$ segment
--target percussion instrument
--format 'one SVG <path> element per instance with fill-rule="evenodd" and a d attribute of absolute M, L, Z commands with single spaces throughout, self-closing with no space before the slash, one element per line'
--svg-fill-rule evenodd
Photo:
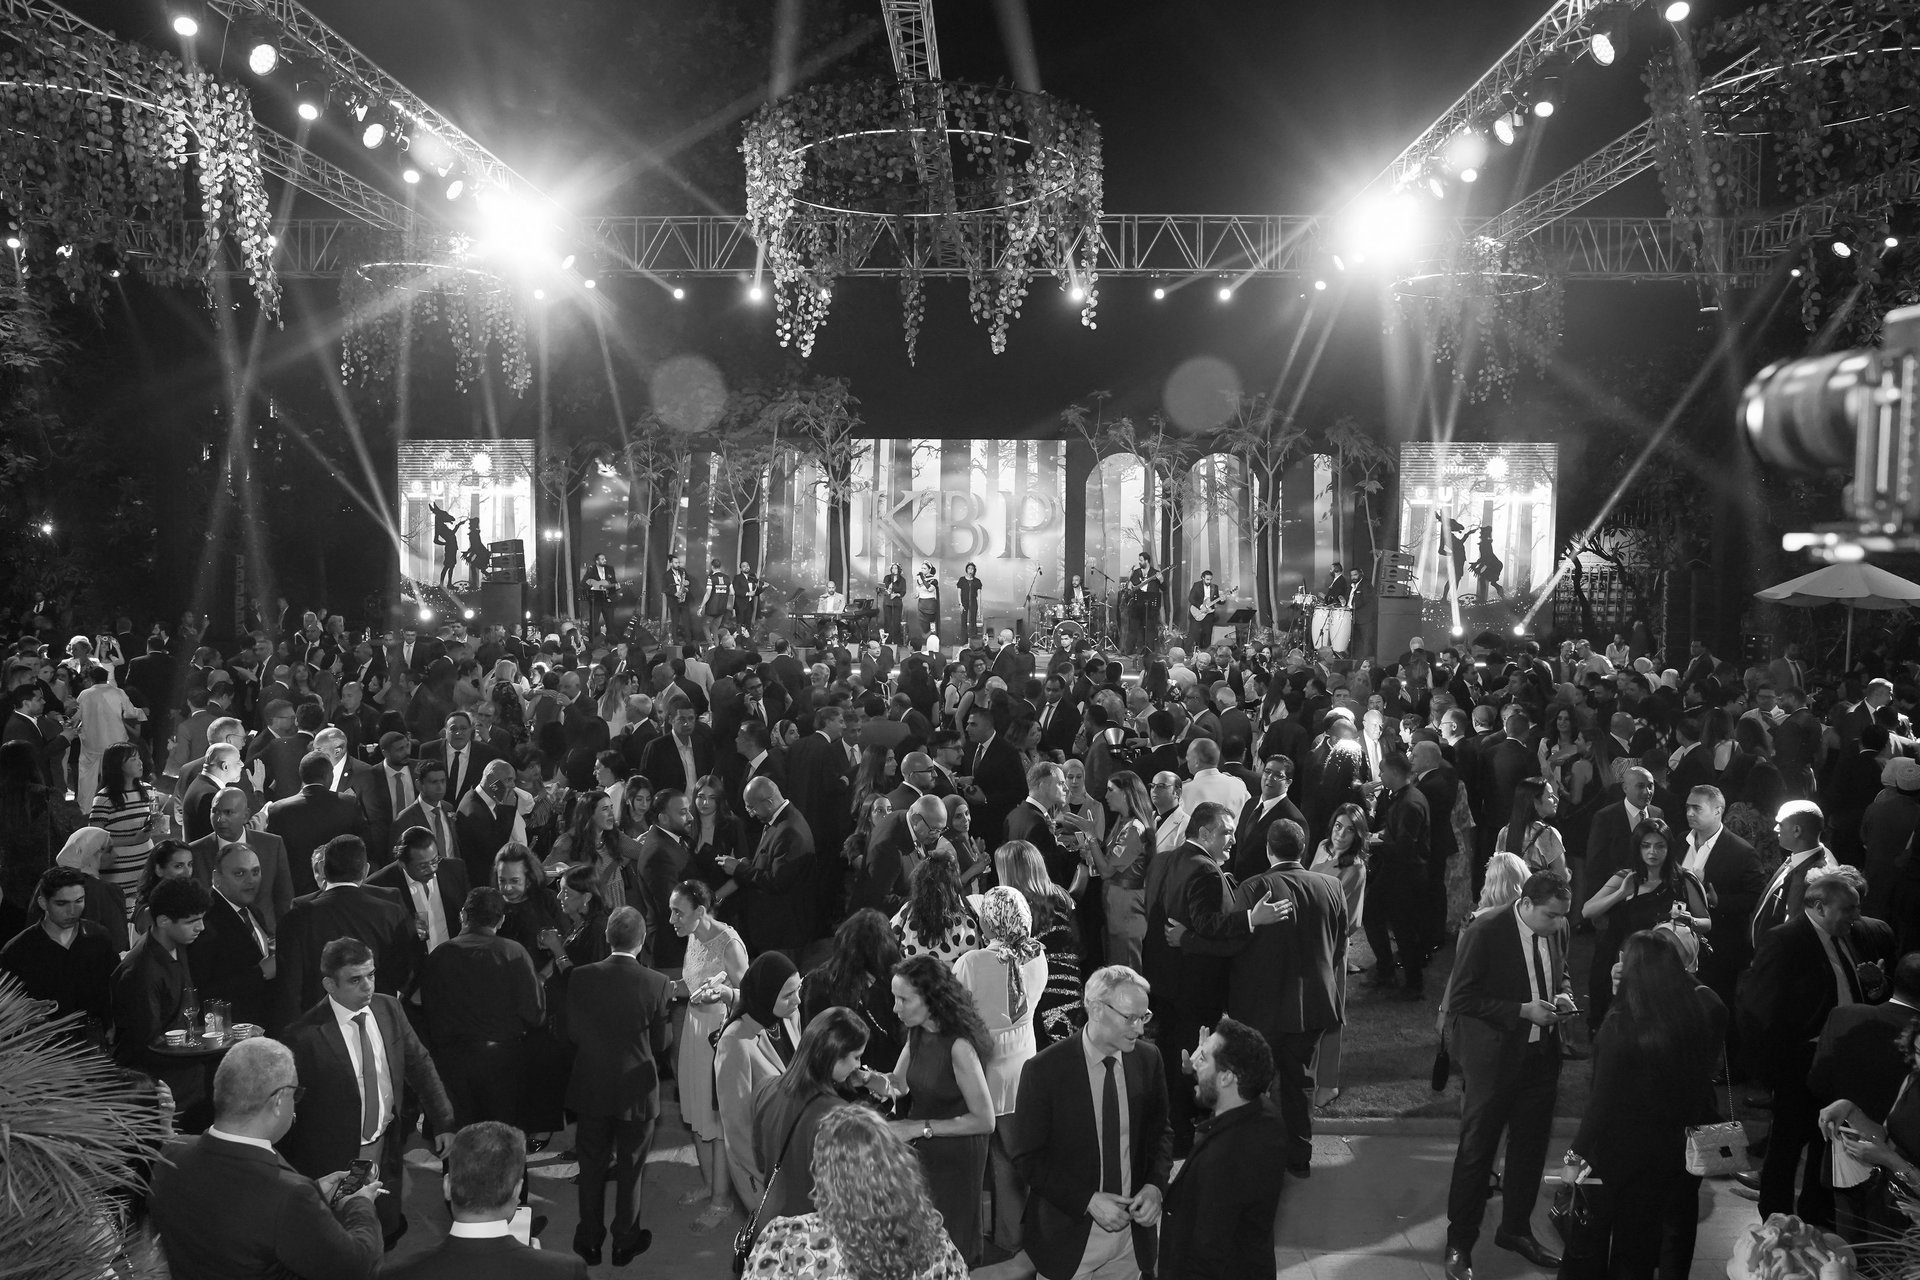
<path fill-rule="evenodd" d="M 1313 615 L 1310 636 L 1314 648 L 1345 653 L 1352 637 L 1353 611 L 1350 607 L 1324 604 L 1316 607 Z"/>
<path fill-rule="evenodd" d="M 1068 648 L 1080 640 L 1087 638 L 1086 628 L 1076 621 L 1069 619 L 1057 620 L 1052 628 L 1052 635 L 1057 648 L 1064 639 Z"/>
<path fill-rule="evenodd" d="M 1047 607 L 1044 611 L 1044 616 L 1049 624 L 1057 624 L 1070 616 L 1069 610 L 1063 605 L 1056 604 Z"/>

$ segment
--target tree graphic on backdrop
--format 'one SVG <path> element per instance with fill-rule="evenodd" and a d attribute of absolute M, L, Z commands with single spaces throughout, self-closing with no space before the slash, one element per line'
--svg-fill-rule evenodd
<path fill-rule="evenodd" d="M 1237 397 L 1231 415 L 1218 434 L 1215 447 L 1241 461 L 1250 493 L 1247 508 L 1251 516 L 1260 576 L 1257 605 L 1265 616 L 1275 616 L 1279 602 L 1284 516 L 1282 477 L 1294 458 L 1308 442 L 1308 433 L 1290 413 L 1276 406 L 1267 394 Z"/>
<path fill-rule="evenodd" d="M 1118 454 L 1136 456 L 1146 471 L 1150 482 L 1143 487 L 1138 536 L 1142 547 L 1158 564 L 1165 553 L 1162 547 L 1148 545 L 1147 531 L 1158 527 L 1166 529 L 1170 546 L 1180 533 L 1188 500 L 1187 472 L 1200 451 L 1195 440 L 1168 432 L 1166 420 L 1156 412 L 1137 424 L 1131 416 L 1106 416 L 1106 406 L 1113 393 L 1102 389 L 1088 394 L 1087 403 L 1073 403 L 1061 412 L 1061 420 L 1087 443 L 1097 458 Z M 1164 520 L 1155 521 L 1156 508 Z"/>
<path fill-rule="evenodd" d="M 872 441 L 861 434 L 864 422 L 845 378 L 816 378 L 789 387 L 775 394 L 757 418 L 774 439 L 781 440 L 798 460 L 811 465 L 817 473 L 815 484 L 829 511 L 828 578 L 845 586 L 850 563 L 852 499 L 869 484 L 866 463 L 872 453 Z"/>
<path fill-rule="evenodd" d="M 751 561 L 757 575 L 763 571 L 766 545 L 764 529 L 749 543 L 748 526 L 755 521 L 764 523 L 774 464 L 792 451 L 778 436 L 778 415 L 770 413 L 774 400 L 757 392 L 738 395 L 717 424 L 712 439 L 712 470 L 709 485 L 709 504 L 734 522 L 736 537 L 735 563 Z"/>
<path fill-rule="evenodd" d="M 1334 460 L 1334 485 L 1346 481 L 1368 536 L 1370 565 L 1375 569 L 1369 579 L 1377 582 L 1379 559 L 1379 517 L 1374 508 L 1374 498 L 1384 490 L 1384 478 L 1397 470 L 1394 455 L 1357 418 L 1343 414 L 1325 429 L 1322 438 L 1326 451 Z M 1344 521 L 1336 521 L 1336 528 L 1344 528 Z"/>

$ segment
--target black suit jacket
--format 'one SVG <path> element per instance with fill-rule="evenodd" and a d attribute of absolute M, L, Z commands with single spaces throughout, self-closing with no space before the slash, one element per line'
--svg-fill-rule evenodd
<path fill-rule="evenodd" d="M 494 859 L 502 846 L 509 842 L 516 813 L 515 802 L 511 796 L 490 810 L 482 792 L 470 791 L 458 804 L 455 819 L 455 833 L 459 856 L 466 866 L 469 883 L 476 886 L 492 885 Z"/>
<path fill-rule="evenodd" d="M 1040 853 L 1051 880 L 1063 890 L 1071 887 L 1079 860 L 1074 853 L 1061 847 L 1047 816 L 1034 805 L 1023 801 L 1014 806 L 1006 818 L 1005 841 L 1024 840 L 1033 844 Z"/>
<path fill-rule="evenodd" d="M 432 1252 L 382 1270 L 380 1280 L 589 1280 L 585 1261 L 575 1254 L 537 1250 L 510 1236 L 487 1238 L 447 1238 Z"/>
<path fill-rule="evenodd" d="M 329 999 L 324 998 L 293 1021 L 280 1037 L 294 1055 L 300 1085 L 306 1090 L 292 1127 L 278 1145 L 283 1157 L 298 1171 L 314 1179 L 347 1167 L 360 1151 L 361 1094 L 349 1053 Z M 394 1110 L 387 1118 L 389 1141 L 384 1144 L 380 1180 L 397 1195 L 402 1185 L 404 1136 L 399 1129 L 404 1091 L 411 1086 L 438 1133 L 453 1133 L 454 1117 L 449 1098 L 427 1052 L 397 999 L 376 993 L 368 1009 L 382 1039 Z"/>
<path fill-rule="evenodd" d="M 449 776 L 446 797 L 448 803 L 457 805 L 478 783 L 487 764 L 499 757 L 492 749 L 475 737 L 469 743 L 463 777 L 457 780 Z M 444 738 L 436 738 L 422 745 L 415 756 L 417 762 L 432 760 L 445 765 L 449 759 L 448 746 Z"/>
<path fill-rule="evenodd" d="M 627 955 L 616 954 L 603 961 L 573 969 L 567 984 L 566 1027 L 576 1052 L 565 1096 L 565 1106 L 579 1115 L 629 1120 L 655 1120 L 660 1113 L 658 1060 L 671 1042 L 670 983 L 666 977 Z"/>
<path fill-rule="evenodd" d="M 1199 846 L 1189 841 L 1174 851 L 1156 897 L 1147 904 L 1147 932 L 1143 944 L 1143 964 L 1153 988 L 1152 1001 L 1156 1017 L 1165 1018 L 1170 1026 L 1190 1027 L 1210 1023 L 1224 1010 L 1231 958 L 1244 947 L 1251 932 L 1245 912 L 1236 910 L 1225 871 Z M 1165 943 L 1165 926 L 1171 919 L 1188 930 L 1177 948 Z"/>
<path fill-rule="evenodd" d="M 1816 1045 L 1807 1083 L 1817 1103 L 1824 1105 L 1844 1096 L 1877 1121 L 1884 1122 L 1909 1071 L 1897 1043 L 1902 1032 L 1920 1016 L 1920 1009 L 1891 1002 L 1883 1004 L 1838 1006 L 1828 1016 Z"/>
<path fill-rule="evenodd" d="M 1030 1185 L 1023 1218 L 1027 1251 L 1041 1276 L 1054 1280 L 1073 1276 L 1086 1246 L 1091 1221 L 1086 1207 L 1101 1184 L 1101 1158 L 1094 1098 L 1085 1058 L 1084 1033 L 1077 1033 L 1044 1049 L 1026 1064 L 1019 1083 L 1009 1155 Z M 1130 1189 L 1136 1193 L 1150 1184 L 1165 1192 L 1172 1161 L 1167 1086 L 1160 1054 L 1144 1040 L 1120 1058 L 1128 1109 Z M 1143 1269 L 1152 1269 L 1156 1258 L 1154 1229 L 1133 1226 L 1135 1256 Z"/>
<path fill-rule="evenodd" d="M 1816 926 L 1805 913 L 1768 931 L 1739 987 L 1737 1017 L 1751 1067 L 1764 1081 L 1805 1080 L 1812 1066 L 1816 1042 L 1839 1003 L 1837 980 Z"/>
<path fill-rule="evenodd" d="M 337 885 L 296 900 L 279 925 L 273 1028 L 284 1027 L 324 997 L 320 968 L 321 953 L 328 942 L 341 937 L 356 937 L 375 952 L 377 992 L 396 996 L 408 986 L 417 942 L 412 920 L 400 896 L 391 890 L 361 885 Z"/>
<path fill-rule="evenodd" d="M 1586 848 L 1587 871 L 1586 882 L 1591 885 L 1601 885 L 1616 872 L 1634 865 L 1636 860 L 1632 843 L 1625 799 L 1621 799 L 1597 809 L 1590 823 Z M 1664 817 L 1660 807 L 1650 802 L 1644 812 L 1646 817 Z"/>
<path fill-rule="evenodd" d="M 1511 908 L 1483 914 L 1462 932 L 1455 966 L 1449 982 L 1447 1037 L 1451 1053 L 1467 1072 L 1491 1072 L 1496 1081 L 1517 1067 L 1519 1055 L 1528 1045 L 1533 1024 L 1520 1017 L 1520 1008 L 1530 1000 L 1531 988 L 1521 936 L 1522 925 Z M 1564 933 L 1545 937 L 1549 990 L 1541 994 L 1549 1002 L 1562 993 L 1570 995 Z M 1557 1028 L 1543 1030 L 1543 1039 L 1559 1040 Z"/>
<path fill-rule="evenodd" d="M 985 803 L 975 817 L 974 832 L 990 848 L 996 848 L 1003 841 L 1007 817 L 1027 794 L 1025 775 L 1019 754 L 1003 735 L 996 733 L 983 752 L 978 745 L 969 745 L 960 773 L 971 776 L 985 797 Z"/>
<path fill-rule="evenodd" d="M 1295 904 L 1294 919 L 1251 931 L 1250 940 L 1230 964 L 1227 1012 L 1254 1027 L 1273 1042 L 1278 1035 L 1327 1030 L 1344 1022 L 1343 975 L 1350 924 L 1343 888 L 1337 879 L 1291 861 L 1239 884 L 1232 907 L 1243 912 L 1268 896 Z"/>
<path fill-rule="evenodd" d="M 365 837 L 367 827 L 358 799 L 333 793 L 325 784 L 302 786 L 299 794 L 273 803 L 267 809 L 267 830 L 284 841 L 293 891 L 296 896 L 313 893 L 317 887 L 311 864 L 311 853 L 336 836 L 350 834 Z"/>
<path fill-rule="evenodd" d="M 256 854 L 261 868 L 261 885 L 255 908 L 265 920 L 270 933 L 274 933 L 294 898 L 291 869 L 284 842 L 278 836 L 248 827 L 244 833 L 244 841 Z M 214 866 L 220 843 L 217 835 L 209 834 L 191 843 L 189 847 L 193 854 L 195 879 L 211 891 Z"/>
<path fill-rule="evenodd" d="M 1723 827 L 1707 859 L 1702 878 L 1711 892 L 1712 950 L 1702 957 L 1702 978 L 1719 991 L 1722 984 L 1717 978 L 1728 978 L 1744 969 L 1754 952 L 1747 928 L 1768 880 L 1749 842 Z M 1685 845 L 1675 851 L 1676 860 L 1685 856 Z"/>
<path fill-rule="evenodd" d="M 1073 703 L 1070 695 L 1064 696 L 1053 712 L 1051 721 L 1043 727 L 1039 748 L 1044 752 L 1056 750 L 1070 754 L 1082 721 L 1082 710 Z M 1044 717 L 1047 709 L 1043 706 L 1037 710 L 1040 717 Z"/>
<path fill-rule="evenodd" d="M 1257 1100 L 1197 1124 L 1191 1153 L 1165 1193 L 1157 1280 L 1272 1280 L 1276 1273 L 1273 1243 L 1274 1222 L 1283 1185 L 1287 1146 L 1285 1126 Z"/>
<path fill-rule="evenodd" d="M 639 771 L 653 783 L 656 791 L 670 788 L 690 792 L 691 786 L 698 779 L 687 779 L 680 755 L 671 733 L 664 733 L 649 741 L 643 751 Z M 713 773 L 716 751 L 713 731 L 696 722 L 691 739 L 691 751 L 696 769 L 703 776 Z"/>
<path fill-rule="evenodd" d="M 410 965 L 411 976 L 417 979 L 427 953 L 426 940 L 420 936 L 418 928 L 418 910 L 404 866 L 391 863 L 370 875 L 365 884 L 397 894 L 412 925 L 413 959 Z M 458 859 L 442 860 L 435 873 L 433 890 L 439 894 L 449 939 L 461 930 L 461 911 L 470 887 L 466 867 Z"/>
<path fill-rule="evenodd" d="M 201 1000 L 220 999 L 233 1003 L 233 1020 L 267 1026 L 271 1015 L 271 985 L 260 967 L 265 957 L 249 924 L 226 898 L 215 890 L 204 918 L 204 931 L 187 950 L 188 965 Z M 271 939 L 273 928 L 256 908 L 249 909 L 254 922 Z"/>
<path fill-rule="evenodd" d="M 1300 810 L 1284 795 L 1265 815 L 1261 811 L 1264 803 L 1256 786 L 1251 797 L 1238 816 L 1229 866 L 1236 879 L 1243 880 L 1263 873 L 1269 866 L 1266 850 L 1267 832 L 1274 823 L 1281 820 L 1291 820 L 1300 826 L 1303 838 L 1307 837 L 1310 829 Z"/>
<path fill-rule="evenodd" d="M 815 937 L 815 877 L 816 859 L 813 835 L 803 814 L 790 801 L 763 831 L 752 860 L 736 869 L 735 877 L 751 891 L 747 906 L 748 935 L 754 953 L 770 949 L 802 948 Z"/>
<path fill-rule="evenodd" d="M 788 751 L 785 763 L 789 786 L 785 793 L 804 816 L 816 849 L 824 853 L 837 853 L 851 827 L 851 787 L 853 770 L 843 743 L 830 741 L 816 731 L 801 737 Z"/>
<path fill-rule="evenodd" d="M 350 1200 L 337 1220 L 312 1180 L 298 1173 L 276 1152 L 203 1134 L 172 1140 L 153 1168 L 149 1209 L 173 1276 L 298 1276 L 306 1280 L 368 1280 L 382 1255 L 382 1233 L 373 1204 L 365 1199 Z"/>
<path fill-rule="evenodd" d="M 1750 944 L 1756 951 L 1762 939 L 1775 927 L 1802 914 L 1806 881 L 1812 871 L 1836 867 L 1839 861 L 1823 845 L 1818 850 L 1788 871 L 1776 888 L 1769 876 L 1752 916 L 1748 932 Z"/>

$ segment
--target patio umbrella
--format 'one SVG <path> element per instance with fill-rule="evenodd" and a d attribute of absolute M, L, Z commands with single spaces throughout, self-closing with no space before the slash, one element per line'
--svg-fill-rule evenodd
<path fill-rule="evenodd" d="M 1845 665 L 1850 667 L 1854 610 L 1896 610 L 1920 606 L 1920 585 L 1869 564 L 1855 562 L 1832 564 L 1779 585 L 1756 592 L 1757 599 L 1798 607 L 1813 607 L 1843 602 L 1848 608 Z"/>

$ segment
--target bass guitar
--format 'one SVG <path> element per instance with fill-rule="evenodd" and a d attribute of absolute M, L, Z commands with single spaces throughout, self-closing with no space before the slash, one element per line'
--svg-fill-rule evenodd
<path fill-rule="evenodd" d="M 1214 612 L 1222 598 L 1237 593 L 1240 585 L 1236 584 L 1223 591 L 1214 591 L 1200 603 L 1189 606 L 1190 617 L 1195 621 L 1201 620 Z"/>

